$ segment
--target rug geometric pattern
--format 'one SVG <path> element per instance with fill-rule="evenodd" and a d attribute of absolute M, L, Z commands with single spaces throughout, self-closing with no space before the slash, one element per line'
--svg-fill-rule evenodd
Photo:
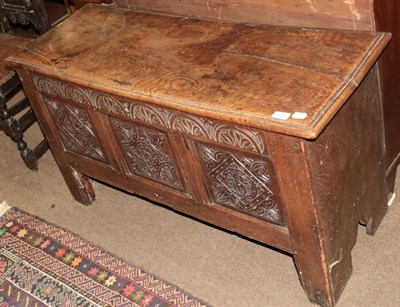
<path fill-rule="evenodd" d="M 78 236 L 15 208 L 10 208 L 0 219 L 0 307 L 15 306 L 88 306 L 143 306 L 154 307 L 171 306 L 200 307 L 209 305 L 175 286 L 152 275 L 116 257 L 96 246 L 86 241 Z"/>

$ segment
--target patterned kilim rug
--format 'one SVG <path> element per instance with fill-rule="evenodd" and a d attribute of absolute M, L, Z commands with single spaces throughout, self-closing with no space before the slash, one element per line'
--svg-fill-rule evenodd
<path fill-rule="evenodd" d="M 208 305 L 175 286 L 156 277 L 130 264 L 87 242 L 80 237 L 15 208 L 10 208 L 3 202 L 0 219 L 0 307 L 15 306 L 114 306 L 206 306 Z"/>

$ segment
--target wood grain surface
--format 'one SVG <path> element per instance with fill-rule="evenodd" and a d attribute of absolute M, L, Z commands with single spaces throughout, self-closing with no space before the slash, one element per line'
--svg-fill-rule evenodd
<path fill-rule="evenodd" d="M 389 188 L 393 193 L 396 171 L 397 167 L 400 162 L 400 139 L 398 136 L 400 129 L 400 39 L 400 20 L 399 16 L 400 8 L 400 1 L 394 0 L 381 0 L 379 1 L 374 1 L 375 7 L 376 28 L 380 31 L 387 31 L 393 34 L 392 39 L 379 61 L 381 84 L 382 99 L 384 108 L 384 116 L 386 140 L 386 158 Z"/>
<path fill-rule="evenodd" d="M 369 0 L 342 0 L 338 1 L 324 0 L 236 0 L 114 0 L 115 5 L 129 9 L 200 18 L 260 24 L 292 25 L 296 26 L 332 28 L 333 23 L 335 28 L 362 30 L 374 30 L 373 13 L 373 9 Z"/>
<path fill-rule="evenodd" d="M 12 57 L 9 62 L 12 67 L 29 67 L 33 71 L 56 75 L 62 79 L 106 91 L 125 95 L 130 98 L 154 102 L 161 105 L 216 119 L 223 118 L 234 123 L 314 139 L 337 112 L 359 83 L 390 39 L 390 35 L 382 33 L 308 29 L 274 26 L 254 26 L 156 16 L 100 6 L 89 5 L 83 8 L 66 22 L 39 38 L 32 48 Z M 282 120 L 271 117 L 277 111 L 292 113 L 298 112 L 307 114 L 307 118 Z"/>
<path fill-rule="evenodd" d="M 383 131 L 381 106 L 378 102 L 379 98 L 377 68 L 371 71 L 357 90 L 315 142 L 308 142 L 305 148 L 310 171 L 310 180 L 313 192 L 316 210 L 318 217 L 318 224 L 321 230 L 322 245 L 326 252 L 327 267 L 332 281 L 333 297 L 337 300 L 344 288 L 352 270 L 351 257 L 351 251 L 356 242 L 359 223 L 367 226 L 367 233 L 374 235 L 387 211 L 387 193 L 385 181 L 385 170 L 382 139 Z"/>
<path fill-rule="evenodd" d="M 374 234 L 387 210 L 387 194 L 385 182 L 385 171 L 382 141 L 383 131 L 381 120 L 382 112 L 377 89 L 377 70 L 373 69 L 357 90 L 315 141 L 286 137 L 269 138 L 269 147 L 281 184 L 294 258 L 301 282 L 310 300 L 322 306 L 332 306 L 336 304 L 352 272 L 351 252 L 356 240 L 359 223 L 367 224 L 367 233 Z"/>
<path fill-rule="evenodd" d="M 393 34 L 392 42 L 383 54 L 379 61 L 380 75 L 380 86 L 382 94 L 382 101 L 384 108 L 384 116 L 386 143 L 386 159 L 388 184 L 392 192 L 397 167 L 400 162 L 400 140 L 397 136 L 400 126 L 399 116 L 400 109 L 398 89 L 400 82 L 400 59 L 398 55 L 400 51 L 400 20 L 397 15 L 400 10 L 400 0 L 343 0 L 339 1 L 319 0 L 221 0 L 113 0 L 116 6 L 147 12 L 219 20 L 228 20 L 234 22 L 261 24 L 290 25 L 294 26 L 307 27 L 364 30 L 373 30 L 389 32 Z"/>
<path fill-rule="evenodd" d="M 8 34 L 0 34 L 0 84 L 1 84 L 14 73 L 5 67 L 5 60 L 9 55 L 14 55 L 26 47 L 29 42 L 29 40 L 25 38 L 15 36 Z"/>

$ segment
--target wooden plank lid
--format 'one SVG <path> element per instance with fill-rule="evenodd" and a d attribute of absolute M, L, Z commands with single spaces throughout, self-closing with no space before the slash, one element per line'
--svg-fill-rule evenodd
<path fill-rule="evenodd" d="M 276 26 L 235 24 L 145 14 L 106 6 L 88 5 L 61 24 L 39 38 L 30 49 L 26 49 L 8 60 L 11 66 L 41 73 L 129 98 L 151 102 L 202 116 L 206 116 L 248 126 L 305 138 L 315 138 L 333 117 L 364 77 L 390 39 L 390 34 L 360 31 L 326 30 Z"/>

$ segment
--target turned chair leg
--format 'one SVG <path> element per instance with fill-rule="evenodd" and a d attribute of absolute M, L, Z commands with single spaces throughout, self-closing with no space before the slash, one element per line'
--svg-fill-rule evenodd
<path fill-rule="evenodd" d="M 44 140 L 32 150 L 28 147 L 23 134 L 36 120 L 36 116 L 31 109 L 28 111 L 18 120 L 13 116 L 19 112 L 29 107 L 29 103 L 26 97 L 9 109 L 7 106 L 7 101 L 5 95 L 0 94 L 0 129 L 4 131 L 17 145 L 21 157 L 27 167 L 32 170 L 37 170 L 38 163 L 38 159 L 47 151 L 48 147 L 47 141 Z"/>

